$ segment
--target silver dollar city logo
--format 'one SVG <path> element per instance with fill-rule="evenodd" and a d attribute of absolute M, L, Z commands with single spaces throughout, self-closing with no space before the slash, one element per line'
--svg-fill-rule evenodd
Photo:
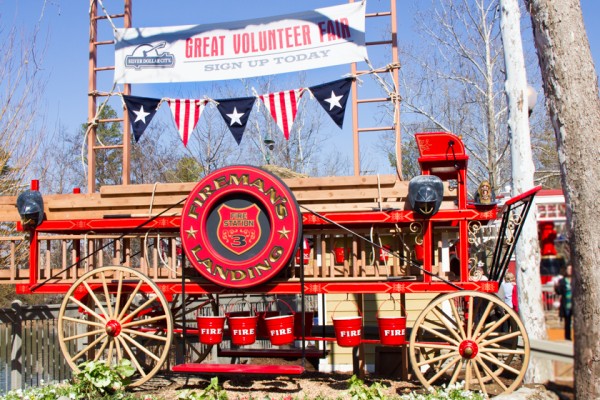
<path fill-rule="evenodd" d="M 162 41 L 155 45 L 153 44 L 144 44 L 135 48 L 131 55 L 125 56 L 125 67 L 138 69 L 145 68 L 154 68 L 173 67 L 175 63 L 175 59 L 174 55 L 167 52 L 160 52 L 158 51 L 166 46 L 166 42 Z"/>

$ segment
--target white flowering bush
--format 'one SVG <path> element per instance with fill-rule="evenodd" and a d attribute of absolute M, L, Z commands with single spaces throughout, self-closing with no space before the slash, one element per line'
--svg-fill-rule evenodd
<path fill-rule="evenodd" d="M 447 386 L 443 385 L 437 388 L 430 388 L 427 394 L 413 392 L 408 394 L 402 395 L 399 399 L 406 400 L 436 400 L 440 399 L 461 400 L 463 399 L 480 400 L 488 399 L 482 392 L 473 392 L 468 390 L 464 390 L 464 382 L 453 384 Z"/>

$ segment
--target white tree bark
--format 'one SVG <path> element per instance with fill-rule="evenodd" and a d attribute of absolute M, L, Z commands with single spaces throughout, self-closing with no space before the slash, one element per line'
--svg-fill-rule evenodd
<path fill-rule="evenodd" d="M 525 0 L 531 16 L 535 42 L 542 74 L 547 105 L 555 132 L 567 209 L 567 226 L 569 231 L 573 272 L 574 335 L 574 377 L 575 399 L 600 399 L 600 225 L 598 221 L 598 211 L 600 207 L 600 124 L 600 99 L 598 91 L 598 76 L 595 69 L 583 20 L 580 0 Z"/>
<path fill-rule="evenodd" d="M 501 32 L 504 48 L 504 54 L 506 69 L 506 82 L 505 87 L 508 100 L 508 125 L 511 136 L 512 178 L 513 193 L 521 193 L 534 188 L 534 166 L 530 140 L 528 113 L 527 83 L 520 27 L 520 14 L 518 0 L 500 0 L 501 10 Z M 529 337 L 535 339 L 546 339 L 547 335 L 540 277 L 540 250 L 537 231 L 537 223 L 534 213 L 531 211 L 523 226 L 520 238 L 515 250 L 517 266 L 517 282 L 519 297 L 519 311 Z M 551 361 L 532 358 L 525 377 L 525 383 L 544 383 L 553 379 L 553 367 Z"/>

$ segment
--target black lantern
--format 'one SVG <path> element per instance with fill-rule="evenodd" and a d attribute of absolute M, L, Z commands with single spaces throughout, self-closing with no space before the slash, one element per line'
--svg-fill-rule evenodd
<path fill-rule="evenodd" d="M 27 190 L 18 196 L 16 205 L 21 218 L 21 221 L 24 229 L 33 229 L 42 223 L 44 216 L 43 198 L 40 192 L 36 190 Z"/>

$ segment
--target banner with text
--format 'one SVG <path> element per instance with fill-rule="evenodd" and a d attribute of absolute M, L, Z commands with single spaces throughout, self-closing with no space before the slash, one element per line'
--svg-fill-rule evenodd
<path fill-rule="evenodd" d="M 365 41 L 365 1 L 337 6 L 328 7 L 290 15 L 218 24 L 144 28 L 120 28 L 115 32 L 115 83 L 144 83 L 206 81 L 244 78 L 313 69 L 367 60 Z"/>

